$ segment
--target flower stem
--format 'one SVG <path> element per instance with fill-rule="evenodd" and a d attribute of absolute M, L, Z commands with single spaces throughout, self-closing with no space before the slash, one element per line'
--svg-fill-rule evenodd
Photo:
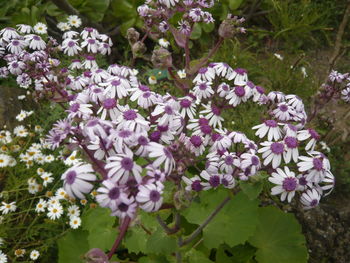
<path fill-rule="evenodd" d="M 211 221 L 220 211 L 230 200 L 231 199 L 229 196 L 225 198 L 217 207 L 208 217 L 197 229 L 193 232 L 192 233 L 188 238 L 181 242 L 180 246 L 184 246 L 192 242 L 201 232 Z"/>
<path fill-rule="evenodd" d="M 108 256 L 108 259 L 111 259 L 114 254 L 116 250 L 119 246 L 126 233 L 128 228 L 131 221 L 131 218 L 127 216 L 128 217 L 125 217 L 120 228 L 120 231 L 112 247 L 107 256 Z"/>

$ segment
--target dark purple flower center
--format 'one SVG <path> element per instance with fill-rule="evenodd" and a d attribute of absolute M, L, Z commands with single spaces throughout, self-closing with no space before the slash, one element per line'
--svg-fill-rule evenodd
<path fill-rule="evenodd" d="M 66 183 L 67 183 L 71 185 L 74 183 L 77 175 L 78 174 L 74 171 L 69 171 L 66 176 Z"/>
<path fill-rule="evenodd" d="M 159 192 L 155 190 L 153 190 L 151 191 L 149 196 L 151 201 L 154 202 L 160 201 L 159 200 L 161 196 Z"/>
<path fill-rule="evenodd" d="M 135 120 L 137 117 L 137 113 L 133 110 L 128 110 L 124 112 L 123 115 L 124 119 L 127 120 Z"/>
<path fill-rule="evenodd" d="M 308 130 L 310 134 L 313 139 L 318 140 L 320 139 L 320 135 L 313 129 L 308 129 Z"/>
<path fill-rule="evenodd" d="M 266 126 L 271 127 L 277 127 L 277 122 L 273 120 L 267 120 L 264 122 Z"/>
<path fill-rule="evenodd" d="M 216 106 L 212 106 L 211 108 L 213 113 L 215 114 L 213 115 L 219 116 L 221 114 L 221 110 L 217 107 Z"/>
<path fill-rule="evenodd" d="M 281 143 L 275 142 L 271 144 L 270 148 L 272 152 L 272 153 L 277 154 L 282 154 L 284 151 L 284 145 Z"/>
<path fill-rule="evenodd" d="M 258 93 L 263 94 L 265 93 L 265 89 L 264 88 L 260 86 L 257 86 L 255 87 L 258 92 Z"/>
<path fill-rule="evenodd" d="M 129 206 L 128 205 L 124 203 L 120 203 L 118 206 L 118 208 L 121 212 L 125 212 L 128 211 Z"/>
<path fill-rule="evenodd" d="M 139 88 L 141 91 L 150 91 L 150 88 L 148 86 L 144 85 L 140 85 Z"/>
<path fill-rule="evenodd" d="M 152 142 L 157 142 L 159 141 L 161 136 L 161 132 L 159 131 L 155 131 L 151 133 L 149 137 Z"/>
<path fill-rule="evenodd" d="M 212 130 L 212 128 L 208 125 L 204 125 L 200 127 L 201 132 L 206 135 L 209 134 L 211 134 Z"/>
<path fill-rule="evenodd" d="M 202 190 L 203 188 L 203 187 L 200 180 L 195 180 L 191 185 L 192 190 L 198 192 Z"/>
<path fill-rule="evenodd" d="M 212 176 L 211 176 L 209 180 L 209 184 L 213 187 L 215 188 L 215 187 L 219 186 L 220 182 L 220 177 L 216 175 Z"/>
<path fill-rule="evenodd" d="M 169 130 L 169 126 L 167 125 L 163 125 L 165 126 L 158 125 L 157 128 L 160 132 L 165 132 Z"/>
<path fill-rule="evenodd" d="M 104 100 L 103 105 L 104 108 L 107 109 L 111 109 L 115 108 L 117 103 L 115 99 L 111 98 Z"/>
<path fill-rule="evenodd" d="M 259 165 L 259 158 L 257 156 L 253 156 L 252 155 L 251 160 L 252 165 L 256 166 Z"/>
<path fill-rule="evenodd" d="M 40 41 L 42 39 L 40 37 L 35 35 L 34 37 L 33 35 L 33 40 Z"/>
<path fill-rule="evenodd" d="M 120 80 L 113 80 L 112 82 L 111 80 L 111 85 L 114 86 L 118 86 L 122 83 L 121 82 Z"/>
<path fill-rule="evenodd" d="M 146 98 L 146 99 L 150 97 L 151 96 L 151 92 L 147 92 L 149 91 L 145 92 L 144 92 L 142 96 L 144 97 L 142 98 Z"/>
<path fill-rule="evenodd" d="M 236 86 L 234 90 L 235 94 L 239 97 L 243 97 L 245 95 L 245 91 L 244 87 L 240 86 Z"/>
<path fill-rule="evenodd" d="M 73 41 L 69 41 L 68 43 L 68 47 L 74 47 L 75 46 L 75 42 Z"/>
<path fill-rule="evenodd" d="M 241 68 L 237 68 L 236 70 L 235 68 L 235 72 L 240 75 L 243 75 L 247 73 L 247 71 L 245 69 Z"/>
<path fill-rule="evenodd" d="M 191 105 L 191 101 L 187 99 L 184 99 L 180 101 L 180 103 L 181 107 L 185 108 L 189 108 Z"/>
<path fill-rule="evenodd" d="M 232 165 L 234 161 L 234 159 L 231 155 L 227 155 L 229 156 L 226 156 L 224 161 L 226 165 Z"/>
<path fill-rule="evenodd" d="M 93 32 L 93 28 L 87 27 L 85 28 L 84 29 L 84 30 L 90 33 Z"/>
<path fill-rule="evenodd" d="M 195 135 L 191 137 L 190 140 L 190 142 L 194 145 L 192 146 L 198 147 L 202 145 L 202 140 L 200 136 Z"/>
<path fill-rule="evenodd" d="M 208 86 L 204 83 L 202 83 L 199 85 L 199 89 L 202 90 L 206 90 Z"/>
<path fill-rule="evenodd" d="M 198 74 L 205 74 L 208 70 L 209 69 L 202 67 L 204 68 L 200 68 L 198 72 L 200 73 Z"/>
<path fill-rule="evenodd" d="M 288 110 L 288 106 L 284 104 L 280 104 L 282 105 L 279 105 L 279 109 L 283 112 L 289 111 Z"/>
<path fill-rule="evenodd" d="M 228 91 L 229 90 L 229 86 L 225 84 L 220 87 L 225 91 Z"/>
<path fill-rule="evenodd" d="M 108 194 L 108 197 L 113 200 L 118 199 L 120 195 L 120 191 L 118 187 L 115 187 L 111 189 L 110 190 Z"/>
<path fill-rule="evenodd" d="M 283 189 L 289 192 L 291 191 L 295 191 L 297 187 L 297 179 L 294 177 L 288 177 L 284 179 L 282 185 Z"/>
<path fill-rule="evenodd" d="M 80 104 L 79 103 L 75 103 L 70 106 L 70 111 L 73 112 L 77 112 L 79 110 L 80 106 Z"/>
<path fill-rule="evenodd" d="M 173 109 L 169 106 L 165 106 L 164 109 L 165 113 L 169 115 L 172 115 L 173 113 Z"/>
<path fill-rule="evenodd" d="M 323 168 L 323 162 L 322 158 L 315 158 L 313 159 L 313 163 L 314 169 L 315 169 L 319 171 L 321 171 Z"/>
<path fill-rule="evenodd" d="M 303 176 L 299 178 L 299 184 L 302 186 L 308 185 L 306 184 L 308 183 L 305 177 Z"/>
<path fill-rule="evenodd" d="M 208 120 L 205 118 L 199 118 L 198 122 L 200 126 L 204 125 L 208 125 L 209 124 L 209 120 Z"/>
<path fill-rule="evenodd" d="M 289 148 L 293 149 L 298 147 L 298 142 L 296 138 L 294 137 L 286 137 L 284 140 L 284 141 L 288 148 Z"/>
<path fill-rule="evenodd" d="M 11 64 L 12 68 L 16 68 L 20 65 L 16 62 L 14 62 Z"/>
<path fill-rule="evenodd" d="M 124 170 L 131 171 L 134 165 L 134 163 L 132 159 L 127 157 L 124 157 L 121 161 L 121 165 Z"/>
<path fill-rule="evenodd" d="M 313 207 L 317 206 L 319 202 L 317 199 L 313 199 L 310 203 L 310 206 Z"/>
<path fill-rule="evenodd" d="M 89 39 L 88 42 L 90 44 L 95 44 L 96 41 L 93 39 Z"/>
<path fill-rule="evenodd" d="M 212 139 L 214 142 L 222 139 L 223 137 L 223 136 L 217 133 L 213 133 L 215 134 L 212 134 Z"/>
<path fill-rule="evenodd" d="M 87 60 L 94 61 L 95 59 L 95 57 L 90 55 L 87 55 L 86 58 Z"/>
<path fill-rule="evenodd" d="M 12 43 L 12 45 L 17 46 L 21 43 L 17 40 L 13 40 Z"/>
<path fill-rule="evenodd" d="M 222 178 L 221 183 L 225 186 L 227 187 L 229 184 L 228 180 L 226 178 Z"/>
<path fill-rule="evenodd" d="M 102 92 L 102 89 L 98 88 L 94 88 L 93 91 L 93 93 L 97 93 L 95 94 L 100 93 Z"/>
<path fill-rule="evenodd" d="M 121 130 L 121 132 L 120 130 L 118 134 L 119 136 L 119 137 L 123 138 L 127 138 L 131 136 L 132 134 L 132 132 L 128 130 Z"/>
<path fill-rule="evenodd" d="M 146 137 L 142 136 L 141 135 L 138 139 L 138 144 L 142 146 L 144 146 L 148 144 L 148 139 Z"/>

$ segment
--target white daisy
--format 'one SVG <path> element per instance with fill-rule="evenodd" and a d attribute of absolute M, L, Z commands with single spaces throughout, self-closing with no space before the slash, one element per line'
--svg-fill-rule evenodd
<path fill-rule="evenodd" d="M 35 32 L 35 33 L 40 34 L 46 34 L 47 32 L 47 26 L 43 23 L 40 22 L 36 24 L 33 28 Z"/>
<path fill-rule="evenodd" d="M 37 258 L 41 255 L 40 254 L 37 250 L 32 250 L 30 254 L 30 258 L 33 260 L 39 259 Z"/>
<path fill-rule="evenodd" d="M 76 216 L 72 216 L 71 218 L 70 216 L 70 223 L 69 221 L 70 226 L 72 229 L 76 229 L 81 225 L 81 221 L 80 217 Z"/>
<path fill-rule="evenodd" d="M 58 203 L 54 205 L 50 205 L 47 209 L 48 210 L 47 217 L 51 219 L 51 220 L 55 220 L 60 218 L 61 217 L 63 213 L 63 209 L 61 205 Z"/>

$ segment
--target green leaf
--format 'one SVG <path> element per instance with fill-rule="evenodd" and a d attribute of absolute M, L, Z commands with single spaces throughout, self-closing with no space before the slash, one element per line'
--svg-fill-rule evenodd
<path fill-rule="evenodd" d="M 138 226 L 135 226 L 128 230 L 128 231 L 123 241 L 124 242 L 124 246 L 127 247 L 128 251 L 137 253 L 144 252 L 146 251 L 147 237 L 148 239 L 146 232 Z"/>
<path fill-rule="evenodd" d="M 204 32 L 208 33 L 212 32 L 215 27 L 215 24 L 213 23 L 202 23 L 201 26 L 204 31 Z"/>
<path fill-rule="evenodd" d="M 221 202 L 228 196 L 227 190 L 223 189 L 212 190 L 204 191 L 200 192 L 199 197 L 192 202 L 191 206 L 184 210 L 182 214 L 186 219 L 187 221 L 191 223 L 200 225 L 219 204 Z"/>
<path fill-rule="evenodd" d="M 231 10 L 235 10 L 242 4 L 243 0 L 229 0 L 229 7 Z"/>
<path fill-rule="evenodd" d="M 166 258 L 165 256 L 160 256 L 148 255 L 150 256 L 145 257 L 147 256 L 142 257 L 137 261 L 140 263 L 167 263 L 169 262 Z"/>
<path fill-rule="evenodd" d="M 212 221 L 203 231 L 204 245 L 209 248 L 218 248 L 220 244 L 225 243 L 231 246 L 233 246 L 244 243 L 253 235 L 258 221 L 257 217 L 258 215 L 258 208 L 259 200 L 251 200 L 243 193 L 241 192 L 233 197 Z"/>
<path fill-rule="evenodd" d="M 151 236 L 148 238 L 146 247 L 147 253 L 151 253 L 164 255 L 165 254 L 169 254 L 173 252 L 177 249 L 177 243 L 175 237 L 167 235 L 162 228 L 158 228 L 155 232 L 153 232 Z"/>
<path fill-rule="evenodd" d="M 252 245 L 258 248 L 256 255 L 256 258 L 259 263 L 296 263 L 294 262 L 302 263 L 307 262 L 308 256 L 304 237 L 301 233 L 301 227 L 295 218 L 293 214 L 287 214 L 274 207 L 266 207 L 262 208 L 259 208 L 259 212 L 258 216 L 259 222 L 254 235 L 248 240 Z"/>
<path fill-rule="evenodd" d="M 110 216 L 110 209 L 98 207 L 93 209 L 88 210 L 82 217 L 82 229 L 89 231 L 88 241 L 91 248 L 99 248 L 103 250 L 109 249 L 112 247 L 113 243 L 117 236 L 117 230 L 113 226 L 115 222 L 115 217 Z"/>
<path fill-rule="evenodd" d="M 221 245 L 217 251 L 216 256 L 216 262 L 225 263 L 244 263 L 255 262 L 253 258 L 255 255 L 256 248 L 252 247 L 249 243 L 244 244 L 246 245 L 239 245 L 232 248 L 226 245 Z"/>
<path fill-rule="evenodd" d="M 58 262 L 61 263 L 73 263 L 82 262 L 83 255 L 88 252 L 89 248 L 89 246 L 87 240 L 88 235 L 88 231 L 78 230 L 70 230 L 67 234 L 58 240 Z"/>
<path fill-rule="evenodd" d="M 110 0 L 86 0 L 84 7 L 83 6 L 80 10 L 83 14 L 87 15 L 90 19 L 96 22 L 98 22 L 102 21 L 103 18 L 106 10 L 108 9 L 110 2 Z"/>
<path fill-rule="evenodd" d="M 240 181 L 240 187 L 245 194 L 252 200 L 257 198 L 261 192 L 263 188 L 263 185 L 261 181 L 253 182 Z"/>
<path fill-rule="evenodd" d="M 200 38 L 202 34 L 202 29 L 200 25 L 201 24 L 195 23 L 193 27 L 192 33 L 191 34 L 190 39 L 195 40 Z"/>
<path fill-rule="evenodd" d="M 203 253 L 197 250 L 193 249 L 192 249 L 187 253 L 186 254 L 186 259 L 191 263 L 211 263 L 214 261 L 209 260 Z M 222 263 L 224 262 L 219 262 Z"/>

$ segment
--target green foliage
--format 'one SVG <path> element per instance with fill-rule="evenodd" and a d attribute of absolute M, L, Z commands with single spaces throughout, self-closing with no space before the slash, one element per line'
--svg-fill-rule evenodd
<path fill-rule="evenodd" d="M 98 208 L 88 210 L 82 217 L 82 229 L 88 231 L 88 235 L 87 240 L 90 248 L 99 248 L 103 250 L 106 250 L 111 248 L 115 239 L 117 235 L 117 231 L 115 225 L 114 227 L 115 222 L 115 218 L 110 216 L 110 210 L 105 208 L 98 207 Z"/>
<path fill-rule="evenodd" d="M 83 262 L 82 259 L 84 254 L 89 250 L 88 235 L 88 231 L 80 230 L 72 230 L 65 235 L 65 236 L 58 240 L 58 246 L 59 250 L 58 261 L 60 263 L 72 263 Z"/>
<path fill-rule="evenodd" d="M 255 234 L 248 240 L 252 245 L 258 248 L 256 255 L 256 258 L 259 263 L 276 263 L 283 262 L 288 263 L 301 262 L 299 263 L 307 262 L 308 257 L 307 250 L 305 246 L 305 239 L 301 232 L 301 227 L 292 214 L 287 214 L 274 207 L 265 207 L 259 209 L 259 222 Z"/>

